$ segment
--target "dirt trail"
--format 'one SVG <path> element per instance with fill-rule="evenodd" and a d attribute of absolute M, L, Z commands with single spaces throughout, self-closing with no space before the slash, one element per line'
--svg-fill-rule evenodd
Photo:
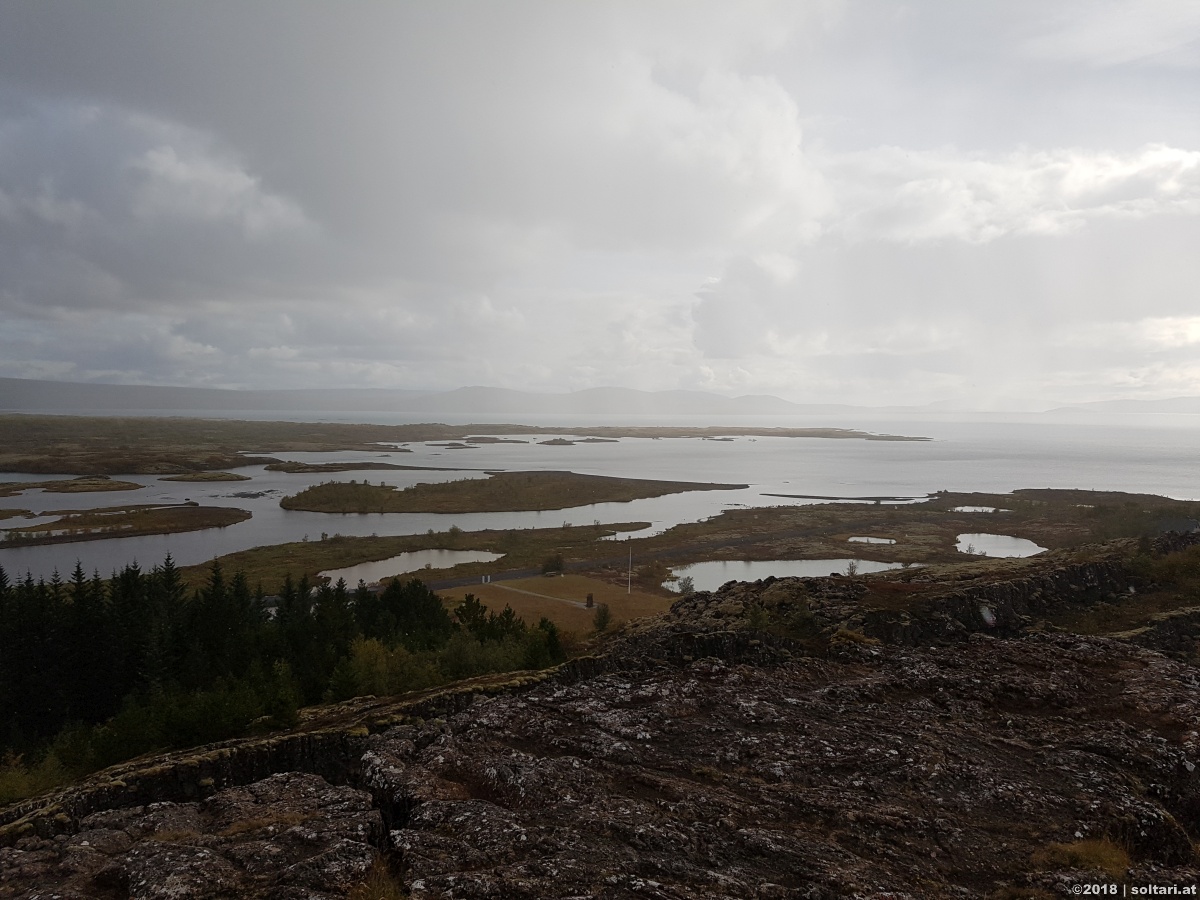
<path fill-rule="evenodd" d="M 536 597 L 553 600 L 580 608 L 587 608 L 585 603 L 545 594 L 535 592 L 498 583 L 491 582 L 490 585 L 503 590 L 510 591 Z"/>

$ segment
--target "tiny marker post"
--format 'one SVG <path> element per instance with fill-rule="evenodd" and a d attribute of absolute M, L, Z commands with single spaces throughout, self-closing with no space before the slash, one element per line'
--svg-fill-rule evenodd
<path fill-rule="evenodd" d="M 627 578 L 627 595 L 631 594 L 632 557 L 632 548 L 630 544 L 629 553 L 629 564 Z"/>

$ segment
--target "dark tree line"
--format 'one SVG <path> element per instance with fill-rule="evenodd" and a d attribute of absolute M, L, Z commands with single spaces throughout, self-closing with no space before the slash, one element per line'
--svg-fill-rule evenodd
<path fill-rule="evenodd" d="M 106 579 L 86 575 L 78 564 L 70 579 L 12 581 L 0 567 L 0 755 L 8 772 L 38 764 L 74 775 L 155 749 L 193 744 L 243 734 L 254 725 L 269 728 L 293 723 L 299 706 L 366 693 L 397 692 L 483 672 L 547 666 L 564 658 L 556 626 L 544 619 L 531 629 L 509 609 L 492 614 L 472 595 L 451 615 L 437 596 L 418 580 L 393 580 L 381 593 L 348 589 L 344 582 L 313 588 L 307 579 L 287 579 L 276 599 L 250 587 L 240 572 L 229 578 L 215 562 L 204 587 L 189 593 L 170 557 L 148 572 L 132 564 Z"/>

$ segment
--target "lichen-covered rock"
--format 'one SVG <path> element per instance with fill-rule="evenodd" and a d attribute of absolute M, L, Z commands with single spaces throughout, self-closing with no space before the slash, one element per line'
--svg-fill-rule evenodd
<path fill-rule="evenodd" d="M 315 775 L 286 772 L 243 787 L 226 789 L 201 802 L 181 803 L 166 802 L 97 812 L 83 819 L 75 833 L 48 840 L 34 837 L 0 850 L 0 897 L 116 897 L 134 900 L 197 900 L 201 898 L 292 898 L 308 900 L 342 897 L 363 878 L 377 854 L 372 843 L 380 838 L 383 826 L 368 794 L 348 787 L 334 787 Z"/>
<path fill-rule="evenodd" d="M 414 897 L 629 897 L 962 896 L 990 883 L 1052 886 L 1059 873 L 1033 861 L 1047 843 L 1106 837 L 1130 849 L 1136 871 L 1170 866 L 1177 877 L 1197 878 L 1189 835 L 1197 832 L 1200 699 L 1191 670 L 1151 653 L 1109 640 L 1059 636 L 1007 641 L 978 638 L 968 648 L 874 648 L 867 658 L 838 662 L 798 659 L 776 667 L 730 665 L 716 659 L 600 677 L 486 700 L 442 723 L 393 729 L 370 739 L 376 766 L 368 771 L 372 790 L 392 797 L 406 811 L 392 823 L 390 837 Z"/>
<path fill-rule="evenodd" d="M 1195 637 L 1195 609 L 1159 618 L 1124 641 L 1025 629 L 1030 614 L 1119 592 L 1131 578 L 1117 547 L 987 569 L 979 563 L 944 575 L 900 573 L 891 581 L 846 578 L 770 579 L 681 598 L 664 618 L 630 624 L 599 652 L 547 673 L 487 677 L 407 699 L 366 699 L 309 713 L 295 733 L 228 743 L 103 772 L 84 785 L 11 808 L 0 816 L 0 898 L 342 898 L 381 853 L 414 898 L 901 898 L 1056 896 L 1122 875 L 1135 885 L 1194 884 L 1200 877 L 1193 846 L 1200 835 L 1200 679 L 1194 666 L 1156 651 L 1185 649 Z M 1110 871 L 1124 851 L 1130 855 L 1127 872 Z M 1095 846 L 1115 851 L 1106 862 L 1094 856 Z"/>

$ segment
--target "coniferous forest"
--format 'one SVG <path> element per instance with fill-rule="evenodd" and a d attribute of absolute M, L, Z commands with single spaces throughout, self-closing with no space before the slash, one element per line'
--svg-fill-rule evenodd
<path fill-rule="evenodd" d="M 215 562 L 204 587 L 189 593 L 170 557 L 148 572 L 130 564 L 107 579 L 86 575 L 78 564 L 70 579 L 12 581 L 0 567 L 0 801 L 5 802 L 149 751 L 192 745 L 295 724 L 298 707 L 366 694 L 390 695 L 478 674 L 548 666 L 565 656 L 556 627 L 546 619 L 530 628 L 507 607 L 497 615 L 470 596 L 452 613 L 420 580 L 394 580 L 380 593 L 338 584 L 317 586 L 288 578 L 277 596 L 267 597 L 238 573 L 228 577 Z"/>

